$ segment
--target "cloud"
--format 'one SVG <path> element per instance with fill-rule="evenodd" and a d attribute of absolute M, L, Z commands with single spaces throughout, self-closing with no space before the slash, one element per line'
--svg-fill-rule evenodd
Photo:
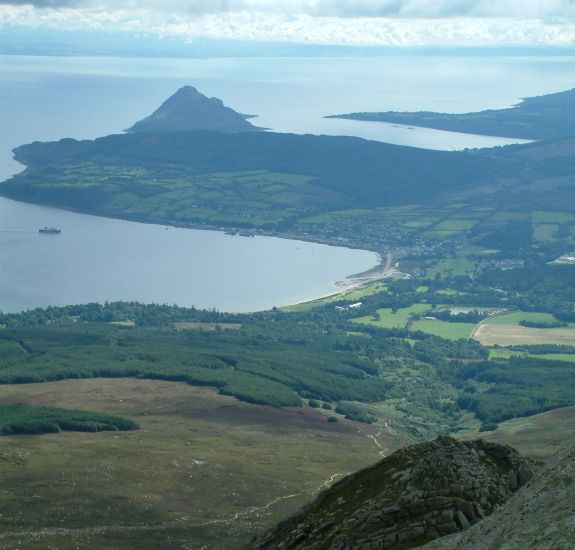
<path fill-rule="evenodd" d="M 0 0 L 0 5 L 27 5 L 39 8 L 57 8 L 73 6 L 81 6 L 87 9 L 104 9 L 109 11 L 142 10 L 188 15 L 221 14 L 246 12 L 259 13 L 304 14 L 312 16 L 327 17 L 442 18 L 457 17 L 513 17 L 521 19 L 556 17 L 567 18 L 575 17 L 575 0 L 126 0 L 119 2 L 112 0 Z"/>
<path fill-rule="evenodd" d="M 0 0 L 0 5 L 12 5 L 17 6 L 28 5 L 33 6 L 39 8 L 57 8 L 64 7 L 75 6 L 83 4 L 83 0 Z"/>
<path fill-rule="evenodd" d="M 331 44 L 404 45 L 551 45 L 575 46 L 575 0 L 285 0 L 125 0 L 121 2 L 110 0 L 32 0 L 28 3 L 22 0 L 0 0 L 0 28 L 5 25 L 50 29 L 122 31 L 180 37 L 188 41 L 198 37 Z"/>
<path fill-rule="evenodd" d="M 313 14 L 355 17 L 360 16 L 374 16 L 416 18 L 480 17 L 516 17 L 520 19 L 575 15 L 575 0 L 570 0 L 317 0 L 307 2 Z"/>

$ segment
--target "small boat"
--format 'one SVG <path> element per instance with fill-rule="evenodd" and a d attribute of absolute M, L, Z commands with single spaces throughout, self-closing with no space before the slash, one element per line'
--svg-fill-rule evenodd
<path fill-rule="evenodd" d="M 50 227 L 45 226 L 45 227 L 39 229 L 38 232 L 44 234 L 59 234 L 61 233 L 61 229 Z"/>

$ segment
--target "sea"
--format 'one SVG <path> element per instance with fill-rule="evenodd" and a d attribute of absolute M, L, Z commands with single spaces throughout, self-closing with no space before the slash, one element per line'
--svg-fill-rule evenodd
<path fill-rule="evenodd" d="M 120 132 L 153 111 L 181 86 L 192 85 L 205 95 L 218 97 L 239 112 L 254 115 L 253 123 L 277 132 L 355 136 L 413 147 L 446 150 L 503 146 L 521 140 L 447 132 L 397 125 L 323 118 L 331 114 L 384 110 L 459 112 L 504 108 L 518 103 L 522 98 L 574 88 L 575 56 L 425 56 L 389 55 L 380 57 L 154 59 L 101 57 L 0 56 L 0 180 L 7 179 L 24 168 L 13 159 L 11 150 L 21 144 L 65 138 L 90 139 Z M 303 301 L 335 292 L 348 276 L 374 267 L 379 258 L 372 252 L 269 237 L 230 236 L 221 232 L 166 227 L 90 216 L 0 198 L 0 311 L 13 312 L 36 307 L 96 301 L 132 300 L 235 311 L 256 311 Z M 63 229 L 60 235 L 42 235 L 37 230 L 46 225 Z"/>

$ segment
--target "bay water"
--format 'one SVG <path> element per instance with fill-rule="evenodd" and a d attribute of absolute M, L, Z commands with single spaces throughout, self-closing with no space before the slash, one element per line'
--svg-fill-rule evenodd
<path fill-rule="evenodd" d="M 331 114 L 361 111 L 419 110 L 466 112 L 514 105 L 523 97 L 572 89 L 575 57 L 428 57 L 320 58 L 158 59 L 91 57 L 48 57 L 0 56 L 0 179 L 6 179 L 23 168 L 12 159 L 11 149 L 24 143 L 65 138 L 90 139 L 122 131 L 157 108 L 161 102 L 183 85 L 193 85 L 206 95 L 218 97 L 237 111 L 259 116 L 251 121 L 272 131 L 337 135 L 351 135 L 403 145 L 443 150 L 496 146 L 521 141 L 393 125 L 323 118 Z M 231 311 L 252 311 L 292 303 L 336 291 L 336 282 L 375 266 L 376 256 L 371 252 L 265 237 L 235 237 L 218 232 L 170 228 L 96 217 L 0 199 L 0 311 L 15 311 L 40 306 L 122 299 L 216 308 Z M 60 235 L 41 235 L 37 228 L 50 224 L 63 230 Z"/>

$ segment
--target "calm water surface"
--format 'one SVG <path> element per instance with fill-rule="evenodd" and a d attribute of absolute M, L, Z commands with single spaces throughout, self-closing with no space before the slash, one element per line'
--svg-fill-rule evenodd
<path fill-rule="evenodd" d="M 573 88 L 575 57 L 504 58 L 408 57 L 329 59 L 225 59 L 185 60 L 0 56 L 0 180 L 23 169 L 11 157 L 11 149 L 24 143 L 72 137 L 82 140 L 120 132 L 151 112 L 180 86 L 192 84 L 205 94 L 218 97 L 238 111 L 258 115 L 254 122 L 275 131 L 357 136 L 404 145 L 446 150 L 501 145 L 515 140 L 402 127 L 387 124 L 325 119 L 325 115 L 355 111 L 416 110 L 462 112 L 511 106 L 524 97 Z M 176 229 L 93 217 L 0 199 L 0 309 L 8 312 L 36 306 L 122 299 L 173 303 L 238 311 L 249 311 L 295 302 L 334 291 L 334 282 L 373 266 L 376 258 L 371 253 L 278 239 L 233 237 L 216 232 Z M 45 224 L 63 228 L 60 236 L 39 236 L 37 229 Z"/>
<path fill-rule="evenodd" d="M 84 215 L 0 198 L 0 310 L 11 312 L 33 307 L 98 301 L 131 300 L 192 306 L 230 311 L 254 311 L 297 302 L 338 290 L 334 283 L 353 273 L 369 269 L 377 263 L 375 253 L 270 237 L 234 237 L 221 232 L 171 228 Z M 38 234 L 38 228 L 45 225 L 61 228 L 61 235 Z"/>

